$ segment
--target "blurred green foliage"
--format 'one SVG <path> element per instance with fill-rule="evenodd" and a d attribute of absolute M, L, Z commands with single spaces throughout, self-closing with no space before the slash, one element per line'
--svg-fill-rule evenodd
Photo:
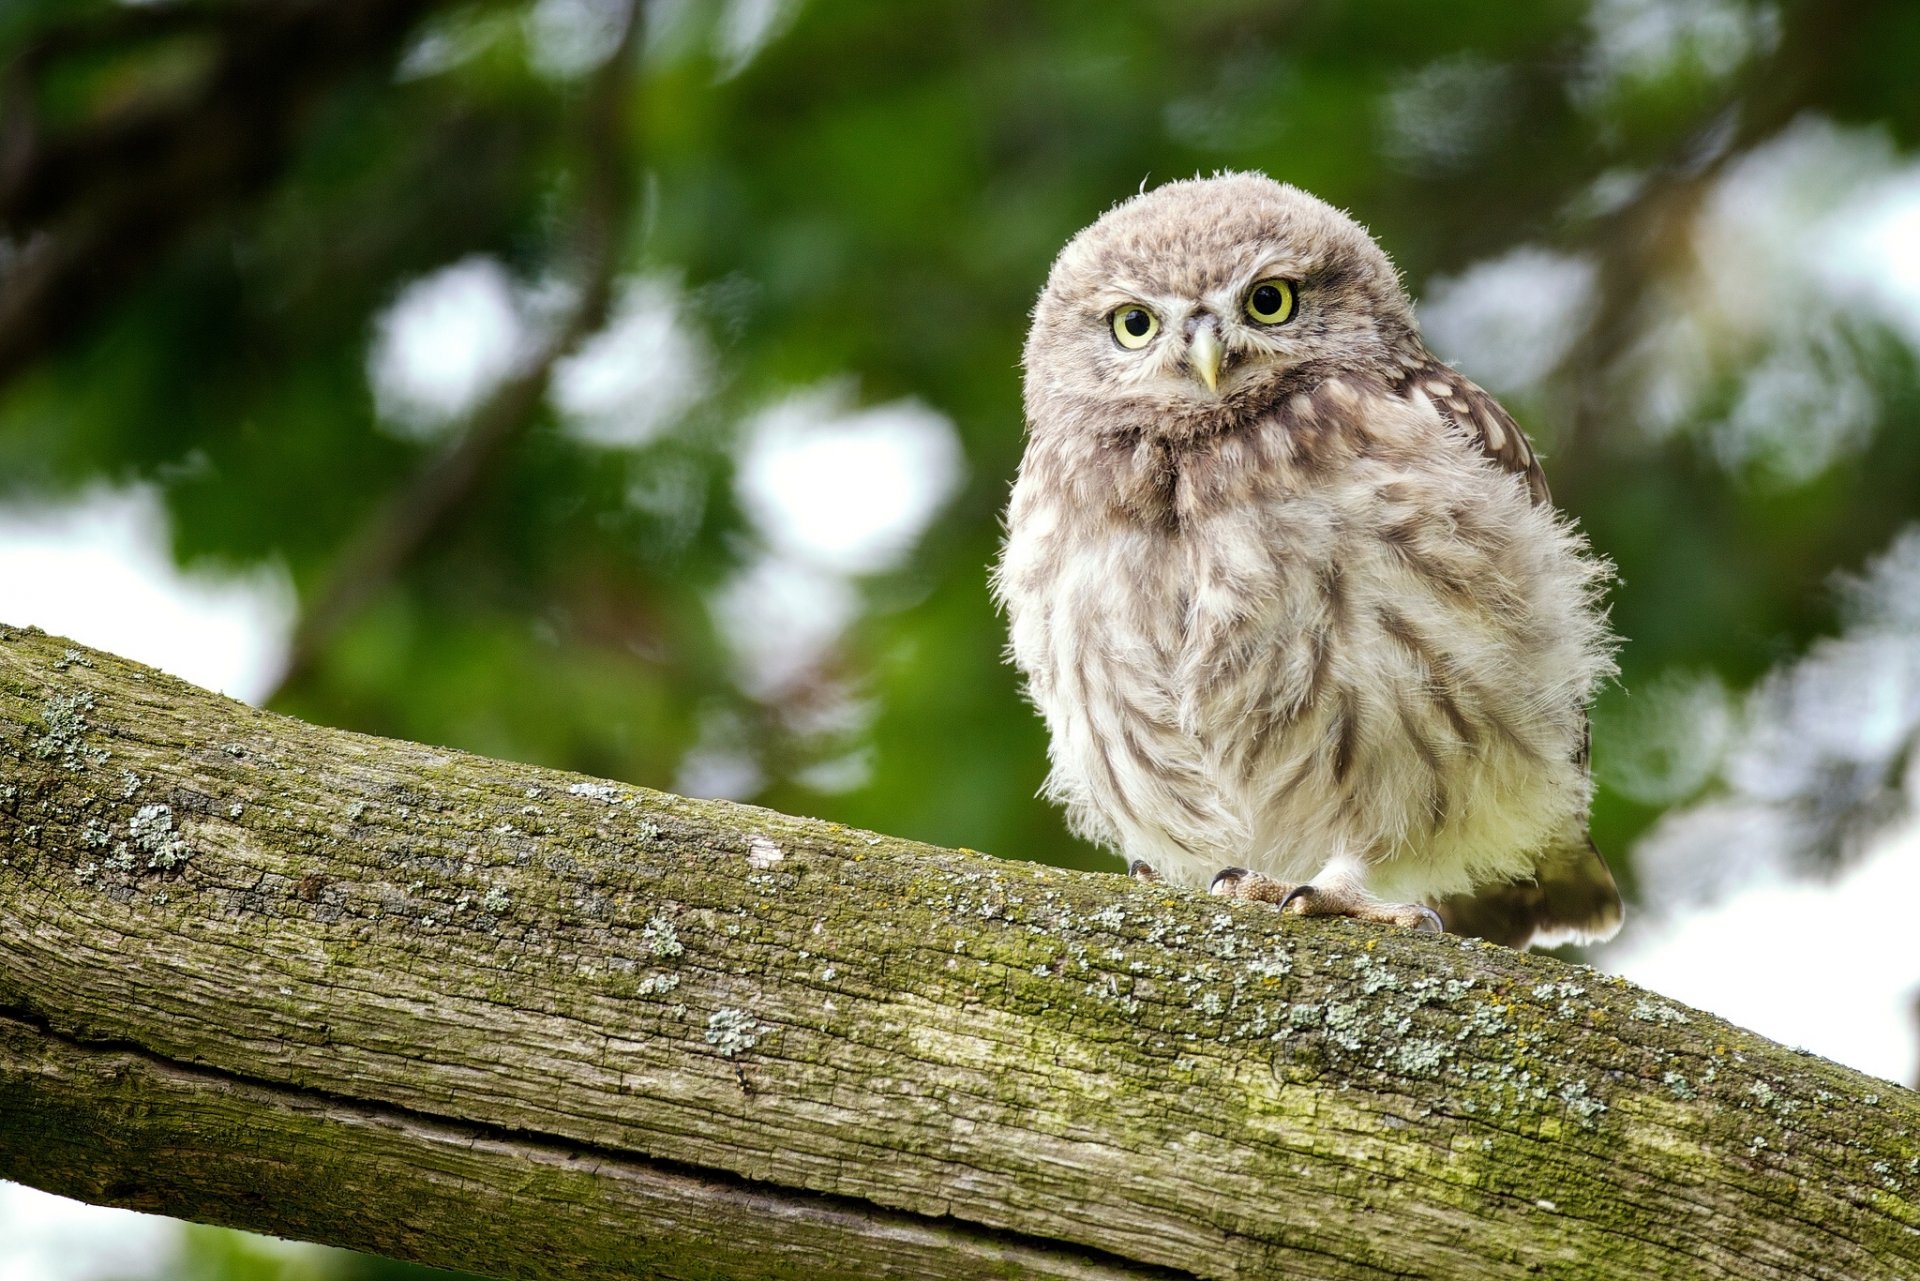
<path fill-rule="evenodd" d="M 1544 449 L 1556 495 L 1622 573 L 1615 601 L 1625 691 L 1670 672 L 1713 672 L 1737 691 L 1835 625 L 1832 575 L 1859 566 L 1920 514 L 1919 382 L 1911 349 L 1844 297 L 1820 299 L 1871 394 L 1865 430 L 1807 475 L 1771 483 L 1715 446 L 1715 434 L 1765 350 L 1734 351 L 1669 429 L 1645 431 L 1620 373 L 1689 286 L 1698 216 L 1717 180 L 1808 116 L 1875 130 L 1897 164 L 1920 138 L 1920 7 L 1905 2 L 1771 5 L 1712 0 L 1085 3 L 977 0 L 654 3 L 611 135 L 581 128 L 601 69 L 553 65 L 553 29 L 604 30 L 617 2 L 428 4 L 386 53 L 347 56 L 267 140 L 268 159 L 205 199 L 99 288 L 98 306 L 38 338 L 0 385 L 0 502 L 64 496 L 102 479 L 157 483 L 171 512 L 180 562 L 236 566 L 278 560 L 310 606 L 445 446 L 382 425 L 367 372 L 379 316 L 411 280 L 482 253 L 529 286 L 577 279 L 596 164 L 633 177 L 615 261 L 620 273 L 675 282 L 687 324 L 712 351 L 697 398 L 663 430 L 624 448 L 587 444 L 542 402 L 424 539 L 345 616 L 270 705 L 311 720 L 668 787 L 715 728 L 760 780 L 745 799 L 937 842 L 1096 868 L 1112 863 L 1073 841 L 1034 793 L 1045 769 L 1042 726 L 1019 697 L 984 581 L 1021 444 L 1018 357 L 1028 307 L 1065 238 L 1142 184 L 1222 168 L 1260 168 L 1356 211 L 1396 257 L 1414 294 L 1527 244 L 1590 262 L 1595 281 L 1562 359 L 1530 386 L 1499 389 Z M 733 485 L 746 423 L 786 395 L 849 375 L 867 406 L 913 397 L 952 419 L 965 459 L 965 483 L 900 565 L 857 580 L 864 608 L 819 668 L 773 694 L 742 681 L 713 601 L 765 543 Z M 20 0 L 1 7 L 0 294 L 52 243 L 86 240 L 89 208 L 142 175 L 94 170 L 78 204 L 23 204 L 17 179 L 56 147 L 144 112 L 162 126 L 195 100 L 237 17 L 266 0 L 141 5 Z M 1658 809 L 1603 787 L 1594 820 L 1601 847 L 1623 853 Z M 275 1276 L 241 1246 L 195 1236 L 195 1276 Z M 1596 713 L 1601 775 L 1624 716 L 1615 690 Z M 808 713 L 831 694 L 865 710 L 823 730 Z M 1812 300 L 1783 288 L 1768 305 L 1797 311 Z M 817 766 L 853 756 L 863 768 L 827 777 Z"/>

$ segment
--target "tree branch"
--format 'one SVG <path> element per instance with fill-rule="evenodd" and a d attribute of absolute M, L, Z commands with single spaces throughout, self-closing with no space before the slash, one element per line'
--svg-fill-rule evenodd
<path fill-rule="evenodd" d="M 1823 1277 L 1914 1276 L 1920 1262 L 1920 1102 L 1909 1092 L 1776 1045 L 1587 969 L 1469 941 L 1281 918 L 1262 906 L 917 845 L 838 826 L 303 725 L 30 631 L 0 641 L 0 1174 L 66 1194 L 517 1277 L 798 1277 Z"/>

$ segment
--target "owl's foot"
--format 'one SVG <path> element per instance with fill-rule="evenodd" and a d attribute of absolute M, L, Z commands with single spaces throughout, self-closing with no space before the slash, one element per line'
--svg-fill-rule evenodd
<path fill-rule="evenodd" d="M 1338 916 L 1437 934 L 1444 928 L 1436 912 L 1422 904 L 1381 902 L 1360 889 L 1335 881 L 1323 886 L 1280 882 L 1243 868 L 1231 867 L 1217 873 L 1208 889 L 1211 894 L 1277 904 L 1282 913 L 1309 917 Z"/>
<path fill-rule="evenodd" d="M 1279 904 L 1283 904 L 1296 889 L 1293 884 L 1278 881 L 1242 867 L 1227 867 L 1216 873 L 1209 885 L 1209 894 Z"/>
<path fill-rule="evenodd" d="M 1128 874 L 1131 878 L 1144 882 L 1151 883 L 1160 881 L 1161 877 L 1155 868 L 1143 860 L 1136 859 L 1131 862 L 1128 869 Z"/>
<path fill-rule="evenodd" d="M 1363 893 L 1337 886 L 1325 888 L 1304 884 L 1295 887 L 1280 904 L 1281 911 L 1303 916 L 1340 916 L 1410 929 L 1417 932 L 1440 933 L 1445 929 L 1437 913 L 1423 904 L 1382 902 Z"/>

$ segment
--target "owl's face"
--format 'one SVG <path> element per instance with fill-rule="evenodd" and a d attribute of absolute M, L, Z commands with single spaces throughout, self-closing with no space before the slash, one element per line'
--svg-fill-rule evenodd
<path fill-rule="evenodd" d="M 1038 431 L 1052 417 L 1083 421 L 1096 403 L 1108 409 L 1114 427 L 1129 427 L 1138 415 L 1171 430 L 1192 430 L 1215 418 L 1240 416 L 1252 404 L 1267 404 L 1290 385 L 1392 359 L 1415 332 L 1411 310 L 1391 262 L 1357 223 L 1314 196 L 1255 174 L 1231 174 L 1171 183 L 1122 203 L 1073 239 L 1061 253 L 1038 304 L 1026 350 L 1028 417 Z"/>

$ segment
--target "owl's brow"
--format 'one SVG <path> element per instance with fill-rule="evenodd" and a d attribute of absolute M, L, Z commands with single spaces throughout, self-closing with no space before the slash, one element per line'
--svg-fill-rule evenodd
<path fill-rule="evenodd" d="M 1106 314 L 1119 307 L 1132 303 L 1138 303 L 1152 308 L 1158 311 L 1165 310 L 1165 300 L 1170 296 L 1170 291 L 1151 288 L 1130 282 L 1115 282 L 1099 288 L 1090 295 L 1092 306 L 1100 314 Z"/>
<path fill-rule="evenodd" d="M 1322 264 L 1307 277 L 1320 288 L 1331 291 L 1342 287 L 1354 281 L 1360 274 L 1359 268 L 1354 263 L 1336 260 Z"/>
<path fill-rule="evenodd" d="M 1295 254 L 1275 253 L 1258 260 L 1258 266 L 1252 270 L 1235 275 L 1229 283 L 1245 283 L 1275 277 L 1296 280 L 1318 275 L 1316 265 Z"/>
<path fill-rule="evenodd" d="M 1117 275 L 1091 295 L 1091 301 L 1102 315 L 1129 303 L 1137 302 L 1164 310 L 1167 304 L 1244 288 L 1259 280 L 1278 277 L 1298 281 L 1312 279 L 1316 284 L 1327 285 L 1342 283 L 1353 274 L 1351 268 L 1310 262 L 1298 254 L 1281 252 L 1253 260 L 1258 265 L 1223 276 L 1195 292 L 1165 283 L 1156 285 L 1135 277 Z"/>

